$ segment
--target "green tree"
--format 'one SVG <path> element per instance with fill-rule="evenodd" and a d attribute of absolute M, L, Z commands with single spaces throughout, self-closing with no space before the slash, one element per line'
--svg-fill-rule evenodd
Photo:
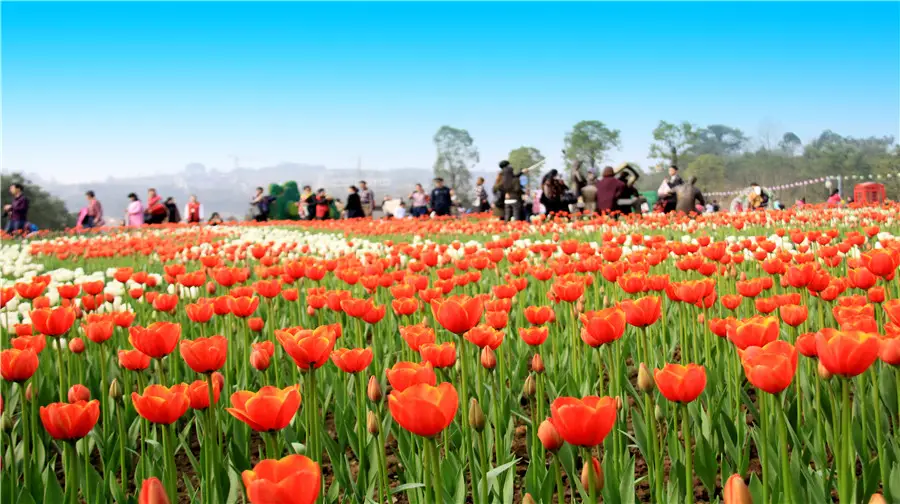
<path fill-rule="evenodd" d="M 802 142 L 798 136 L 792 132 L 786 132 L 782 137 L 782 139 L 779 143 L 779 147 L 785 154 L 790 155 L 794 155 L 802 146 Z"/>
<path fill-rule="evenodd" d="M 508 156 L 508 160 L 510 164 L 517 173 L 536 164 L 545 158 L 537 148 L 525 146 L 523 146 L 511 151 Z M 526 172 L 529 187 L 531 187 L 533 182 L 540 176 L 539 170 Z"/>
<path fill-rule="evenodd" d="M 712 154 L 721 156 L 734 155 L 740 152 L 749 140 L 740 129 L 734 128 L 719 124 L 714 124 L 698 130 L 694 142 L 689 150 L 691 154 L 698 156 L 704 154 Z"/>
<path fill-rule="evenodd" d="M 19 173 L 13 173 L 0 175 L 0 183 L 3 193 L 1 198 L 4 205 L 10 203 L 11 197 L 8 191 L 11 184 L 18 183 L 23 185 L 25 196 L 29 199 L 28 222 L 35 224 L 40 230 L 61 230 L 75 226 L 78 217 L 69 212 L 62 200 L 46 192 L 39 186 L 28 181 Z M 6 227 L 6 216 L 4 213 L 1 226 Z"/>
<path fill-rule="evenodd" d="M 660 121 L 659 125 L 653 130 L 654 143 L 650 145 L 649 158 L 661 160 L 659 166 L 663 166 L 667 163 L 677 165 L 679 157 L 686 149 L 693 145 L 697 138 L 697 131 L 694 125 L 687 121 L 683 121 L 679 124 L 675 124 L 664 121 Z"/>
<path fill-rule="evenodd" d="M 454 190 L 461 204 L 468 206 L 471 202 L 471 174 L 470 170 L 479 160 L 479 153 L 470 134 L 464 129 L 460 129 L 445 125 L 438 130 L 433 139 L 437 152 L 437 156 L 434 166 L 434 176 L 443 178 L 449 187 Z"/>
<path fill-rule="evenodd" d="M 710 190 L 720 187 L 724 184 L 726 171 L 724 158 L 710 154 L 705 154 L 698 157 L 689 164 L 685 172 L 685 177 L 697 177 L 698 180 L 697 185 Z"/>
<path fill-rule="evenodd" d="M 604 160 L 606 152 L 612 149 L 620 147 L 620 130 L 608 128 L 603 122 L 594 120 L 585 120 L 577 123 L 565 136 L 565 154 L 569 162 L 582 161 L 591 169 L 596 170 L 597 164 Z"/>

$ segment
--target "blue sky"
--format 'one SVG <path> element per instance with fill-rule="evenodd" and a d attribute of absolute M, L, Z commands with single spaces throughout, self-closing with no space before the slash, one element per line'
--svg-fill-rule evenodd
<path fill-rule="evenodd" d="M 525 144 L 539 148 L 558 167 L 565 132 L 581 119 L 596 119 L 622 131 L 622 150 L 609 153 L 612 161 L 634 160 L 645 166 L 652 130 L 660 120 L 729 124 L 757 137 L 764 129 L 776 137 L 791 130 L 807 141 L 826 128 L 854 136 L 900 134 L 900 6 L 897 2 L 619 3 L 109 3 L 2 3 L 3 169 L 23 171 L 62 181 L 99 180 L 111 175 L 173 173 L 192 161 L 227 170 L 236 154 L 244 166 L 263 166 L 285 161 L 323 164 L 333 168 L 355 167 L 359 156 L 365 168 L 430 167 L 434 160 L 433 134 L 443 124 L 468 129 L 481 152 L 481 169 L 492 169 L 511 149 Z"/>

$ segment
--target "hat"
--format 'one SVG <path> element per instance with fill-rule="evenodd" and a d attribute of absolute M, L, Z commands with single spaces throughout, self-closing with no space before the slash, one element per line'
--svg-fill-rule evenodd
<path fill-rule="evenodd" d="M 434 180 L 436 182 L 442 182 L 445 180 L 441 177 L 435 177 Z"/>

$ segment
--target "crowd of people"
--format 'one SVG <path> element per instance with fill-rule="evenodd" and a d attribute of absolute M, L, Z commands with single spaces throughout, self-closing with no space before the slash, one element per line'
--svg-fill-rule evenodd
<path fill-rule="evenodd" d="M 535 215 L 569 215 L 607 213 L 624 215 L 651 210 L 646 199 L 636 190 L 637 170 L 624 164 L 618 171 L 609 166 L 602 169 L 599 177 L 591 170 L 583 171 L 580 161 L 572 165 L 570 185 L 558 170 L 552 169 L 543 176 L 535 189 L 530 185 L 528 169 L 517 171 L 507 160 L 499 162 L 499 170 L 492 188 L 493 203 L 483 177 L 477 179 L 468 205 L 463 206 L 456 192 L 437 176 L 429 192 L 418 182 L 406 198 L 384 197 L 381 203 L 383 218 L 395 219 L 448 216 L 472 213 L 490 213 L 504 220 L 528 220 Z M 180 210 L 173 197 L 163 199 L 154 188 L 150 188 L 144 201 L 135 193 L 129 193 L 122 225 L 130 227 L 168 223 L 178 223 L 218 225 L 225 222 L 217 211 L 206 218 L 203 206 L 194 194 Z M 344 202 L 331 196 L 323 188 L 313 191 L 311 186 L 305 185 L 296 206 L 296 216 L 303 220 L 349 219 L 372 218 L 376 209 L 375 193 L 362 179 L 358 184 L 349 186 Z M 676 165 L 671 165 L 657 192 L 658 199 L 652 210 L 662 212 L 699 213 L 720 211 L 719 201 L 708 200 L 697 186 L 697 177 L 682 178 Z M 33 234 L 38 228 L 28 221 L 29 201 L 21 184 L 13 182 L 8 189 L 13 201 L 4 205 L 5 232 L 9 234 Z M 730 211 L 738 211 L 771 208 L 783 209 L 784 205 L 754 182 L 747 190 L 732 201 Z M 92 190 L 85 193 L 86 203 L 79 213 L 76 225 L 79 229 L 99 228 L 112 224 L 104 219 L 103 207 Z M 259 186 L 250 200 L 249 218 L 258 222 L 269 221 L 276 198 Z M 843 204 L 840 192 L 834 188 L 827 200 L 828 205 Z M 800 208 L 807 204 L 804 197 L 794 204 Z"/>

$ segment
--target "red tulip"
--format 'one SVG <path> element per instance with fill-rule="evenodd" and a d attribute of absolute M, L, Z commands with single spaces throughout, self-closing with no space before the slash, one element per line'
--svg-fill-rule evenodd
<path fill-rule="evenodd" d="M 400 326 L 399 331 L 401 336 L 407 344 L 414 352 L 418 352 L 421 345 L 435 342 L 435 334 L 433 330 L 423 324 L 416 324 L 418 325 L 406 326 Z"/>
<path fill-rule="evenodd" d="M 590 311 L 581 315 L 580 319 L 584 329 L 581 333 L 582 340 L 590 346 L 595 347 L 617 340 L 624 334 L 626 323 L 626 315 L 624 310 L 617 306 L 597 311 Z"/>
<path fill-rule="evenodd" d="M 431 364 L 432 368 L 444 368 L 451 367 L 455 364 L 457 355 L 456 352 L 456 345 L 452 342 L 439 344 L 431 343 L 424 344 L 419 347 L 419 352 L 423 360 Z"/>
<path fill-rule="evenodd" d="M 522 340 L 527 344 L 534 347 L 539 346 L 545 342 L 549 333 L 548 327 L 530 327 L 528 328 L 519 328 L 519 334 Z"/>
<path fill-rule="evenodd" d="M 83 438 L 92 430 L 99 418 L 100 413 L 99 400 L 94 400 L 89 402 L 81 401 L 71 404 L 57 402 L 40 407 L 40 416 L 42 423 L 50 436 L 58 440 L 77 440 Z"/>
<path fill-rule="evenodd" d="M 357 349 L 352 349 L 342 348 L 333 351 L 331 354 L 331 359 L 338 368 L 347 373 L 357 373 L 364 370 L 371 362 L 373 358 L 373 353 L 371 348 Z"/>
<path fill-rule="evenodd" d="M 216 335 L 208 338 L 200 337 L 194 340 L 182 340 L 180 346 L 180 352 L 182 357 L 189 367 L 198 373 L 203 373 L 207 374 L 220 369 L 225 363 L 227 355 L 227 339 L 223 336 Z"/>
<path fill-rule="evenodd" d="M 696 399 L 704 389 L 706 384 L 705 367 L 694 364 L 683 365 L 670 363 L 665 365 L 663 369 L 654 369 L 654 377 L 657 387 L 666 399 L 673 402 L 689 403 Z"/>
<path fill-rule="evenodd" d="M 30 313 L 31 322 L 35 329 L 40 333 L 49 336 L 57 337 L 66 334 L 70 329 L 74 323 L 76 316 L 75 310 L 68 307 L 59 307 L 54 309 L 45 308 L 34 310 Z"/>
<path fill-rule="evenodd" d="M 34 373 L 38 367 L 39 363 L 37 355 L 34 350 L 30 349 L 20 350 L 14 348 L 0 351 L 0 372 L 4 380 L 13 382 L 22 383 L 29 379 Z"/>
<path fill-rule="evenodd" d="M 778 319 L 774 317 L 755 316 L 747 319 L 735 319 L 732 323 L 728 325 L 727 334 L 729 340 L 733 342 L 738 349 L 745 349 L 751 346 L 763 346 L 768 343 L 777 339 L 779 332 Z"/>
<path fill-rule="evenodd" d="M 743 367 L 748 380 L 755 387 L 771 394 L 778 394 L 789 386 L 796 371 L 798 359 L 797 350 L 789 343 L 777 340 L 767 344 L 763 347 L 750 347 L 744 351 L 739 350 Z"/>
<path fill-rule="evenodd" d="M 620 305 L 625 313 L 627 323 L 635 327 L 646 327 L 655 323 L 661 317 L 661 299 L 656 296 L 647 296 L 634 300 L 626 299 Z"/>
<path fill-rule="evenodd" d="M 436 382 L 436 376 L 430 363 L 420 364 L 402 361 L 397 363 L 392 367 L 385 370 L 387 378 L 393 389 L 401 391 L 418 384 L 423 383 L 434 386 Z"/>
<path fill-rule="evenodd" d="M 454 334 L 461 335 L 465 333 L 477 325 L 482 317 L 484 310 L 482 299 L 480 297 L 458 296 L 453 296 L 442 299 L 436 299 L 431 302 L 432 311 L 436 321 L 443 327 Z"/>
<path fill-rule="evenodd" d="M 187 393 L 188 385 L 180 384 L 170 387 L 154 384 L 147 387 L 142 394 L 132 392 L 132 403 L 140 416 L 153 423 L 168 425 L 178 420 L 187 410 L 190 404 L 190 399 Z"/>
<path fill-rule="evenodd" d="M 319 496 L 321 485 L 321 472 L 318 464 L 305 456 L 293 454 L 279 460 L 271 459 L 262 460 L 251 469 L 243 471 L 242 476 L 243 483 L 247 491 L 248 500 L 252 504 L 313 504 Z"/>
<path fill-rule="evenodd" d="M 139 494 L 138 504 L 170 504 L 169 498 L 163 485 L 157 478 L 152 477 L 142 481 L 140 496 Z"/>
<path fill-rule="evenodd" d="M 880 350 L 880 343 L 876 335 L 859 331 L 843 331 L 830 328 L 824 328 L 816 334 L 816 347 L 819 361 L 830 373 L 847 377 L 853 377 L 865 372 L 877 358 Z"/>
<path fill-rule="evenodd" d="M 452 384 L 445 382 L 436 387 L 423 382 L 402 390 L 395 388 L 388 397 L 389 409 L 394 420 L 404 429 L 414 434 L 425 437 L 434 437 L 451 424 L 458 408 L 458 395 Z"/>
<path fill-rule="evenodd" d="M 150 366 L 151 360 L 150 356 L 147 355 L 138 350 L 119 350 L 118 355 L 119 365 L 124 368 L 133 371 L 140 371 L 146 369 Z"/>
<path fill-rule="evenodd" d="M 576 446 L 591 447 L 601 444 L 612 429 L 616 419 L 617 405 L 615 398 L 607 397 L 588 396 L 582 399 L 571 397 L 562 397 L 555 399 L 551 405 L 551 421 L 561 437 L 567 442 Z"/>
<path fill-rule="evenodd" d="M 169 354 L 174 350 L 181 335 L 181 325 L 169 322 L 155 322 L 146 328 L 135 326 L 130 328 L 129 341 L 134 348 L 153 358 L 161 358 Z"/>
<path fill-rule="evenodd" d="M 90 392 L 88 388 L 83 385 L 79 384 L 74 384 L 68 391 L 67 395 L 67 399 L 69 403 L 75 403 L 79 401 L 90 401 Z"/>
<path fill-rule="evenodd" d="M 281 389 L 271 386 L 262 387 L 258 392 L 242 391 L 235 392 L 231 397 L 232 408 L 225 408 L 231 415 L 248 425 L 252 429 L 259 432 L 268 432 L 280 430 L 286 427 L 294 417 L 301 404 L 301 396 L 296 385 Z"/>
<path fill-rule="evenodd" d="M 190 408 L 196 410 L 201 410 L 209 408 L 209 391 L 208 380 L 196 380 L 188 386 L 187 392 L 189 397 L 190 404 Z M 221 389 L 224 385 L 224 377 L 217 372 L 212 374 L 213 382 L 213 401 L 215 405 L 219 401 Z"/>

